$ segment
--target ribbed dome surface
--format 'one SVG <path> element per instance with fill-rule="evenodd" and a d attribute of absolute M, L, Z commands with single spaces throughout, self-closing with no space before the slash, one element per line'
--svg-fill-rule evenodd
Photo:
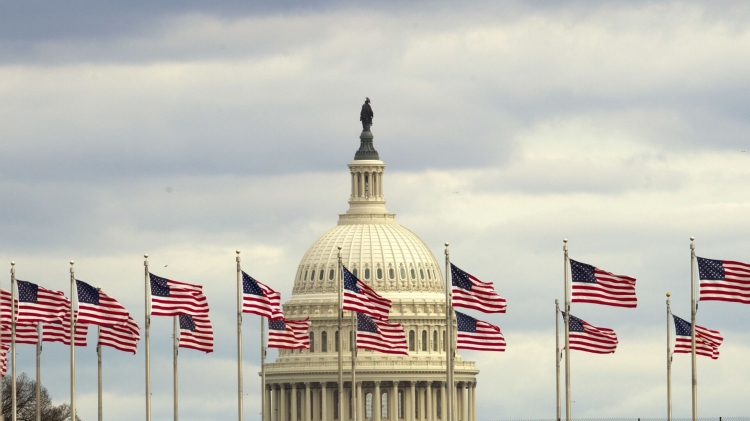
<path fill-rule="evenodd" d="M 312 244 L 304 256 L 298 268 L 293 295 L 336 291 L 336 273 L 338 246 L 342 247 L 341 252 L 343 264 L 359 278 L 378 291 L 442 292 L 443 289 L 439 264 L 425 243 L 409 230 L 394 222 L 388 223 L 366 223 L 337 225 L 328 231 Z"/>

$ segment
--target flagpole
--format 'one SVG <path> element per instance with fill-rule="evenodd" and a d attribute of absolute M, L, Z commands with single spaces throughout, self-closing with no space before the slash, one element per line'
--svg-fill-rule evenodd
<path fill-rule="evenodd" d="M 266 355 L 265 330 L 265 323 L 266 319 L 264 317 L 260 317 L 261 327 L 260 335 L 261 351 L 261 372 L 262 394 L 262 415 L 263 417 L 261 421 L 267 421 L 267 418 L 265 418 L 272 409 L 266 407 L 265 394 L 266 383 L 265 362 Z"/>
<path fill-rule="evenodd" d="M 173 319 L 173 397 L 174 417 L 174 421 L 178 421 L 178 348 L 179 344 L 178 333 L 178 320 L 179 316 L 174 316 Z"/>
<path fill-rule="evenodd" d="M 16 310 L 15 299 L 17 291 L 17 285 L 15 275 L 15 262 L 11 262 L 11 340 L 12 375 L 11 384 L 11 392 L 12 396 L 11 401 L 11 415 L 12 421 L 17 421 L 17 394 L 16 371 L 16 319 L 15 314 Z"/>
<path fill-rule="evenodd" d="M 41 364 L 42 340 L 42 328 L 41 323 L 37 323 L 37 335 L 36 358 L 36 383 L 35 387 L 36 391 L 36 421 L 41 421 L 41 405 L 37 403 L 41 402 Z"/>
<path fill-rule="evenodd" d="M 697 383 L 696 338 L 696 330 L 695 326 L 696 320 L 696 314 L 697 308 L 695 294 L 695 278 L 694 274 L 695 260 L 695 250 L 694 237 L 690 237 L 691 242 L 690 246 L 691 254 L 691 331 L 691 346 L 692 368 L 692 420 L 697 421 Z"/>
<path fill-rule="evenodd" d="M 103 392 L 102 361 L 102 350 L 100 342 L 101 331 L 101 327 L 97 326 L 97 349 L 98 379 L 98 421 L 103 421 Z M 101 287 L 97 289 L 101 292 Z"/>
<path fill-rule="evenodd" d="M 150 367 L 150 284 L 148 262 L 148 254 L 144 254 L 145 292 L 145 366 L 146 400 L 146 421 L 151 421 L 151 390 Z"/>
<path fill-rule="evenodd" d="M 561 358 L 560 353 L 560 348 L 559 341 L 560 343 L 559 324 L 559 300 L 555 299 L 556 311 L 556 352 L 555 356 L 556 362 L 556 420 L 561 421 L 561 410 L 560 387 L 560 362 Z"/>
<path fill-rule="evenodd" d="M 566 421 L 571 421 L 571 402 L 570 371 L 569 333 L 569 321 L 570 305 L 568 289 L 568 269 L 569 263 L 567 239 L 564 239 L 564 292 L 564 304 L 565 310 L 563 319 L 565 336 L 564 340 L 565 344 L 565 373 L 566 417 Z"/>
<path fill-rule="evenodd" d="M 357 311 L 351 311 L 352 331 L 352 338 L 351 342 L 352 348 L 352 354 L 351 358 L 352 360 L 352 379 L 351 383 L 352 403 L 352 421 L 357 421 L 357 416 L 358 410 L 357 401 L 356 378 L 357 343 Z"/>
<path fill-rule="evenodd" d="M 74 316 L 75 279 L 74 268 L 74 261 L 70 260 L 70 266 L 71 293 L 70 300 L 70 371 L 71 381 L 70 385 L 71 391 L 71 420 L 76 420 L 76 407 L 75 384 L 75 344 L 74 337 L 75 339 L 76 322 Z"/>
<path fill-rule="evenodd" d="M 452 321 L 451 290 L 451 273 L 450 266 L 449 243 L 445 242 L 445 260 L 446 264 L 445 273 L 445 291 L 446 297 L 445 301 L 446 327 L 445 343 L 446 357 L 446 380 L 447 400 L 447 405 L 448 421 L 455 421 L 454 405 L 455 389 L 453 378 L 453 357 L 454 353 L 453 344 Z"/>
<path fill-rule="evenodd" d="M 667 325 L 667 421 L 672 421 L 672 394 L 671 385 L 672 381 L 671 372 L 671 368 L 672 358 L 670 350 L 671 341 L 670 340 L 670 317 L 671 313 L 670 302 L 670 293 L 666 293 L 667 301 L 666 299 L 667 311 L 666 317 Z"/>
<path fill-rule="evenodd" d="M 237 342 L 238 364 L 238 420 L 243 421 L 243 378 L 242 355 L 242 293 L 240 255 L 240 250 L 236 250 L 237 282 Z M 262 386 L 261 393 L 261 420 L 265 421 L 265 388 Z M 262 337 L 261 339 L 261 347 L 262 345 Z"/>
<path fill-rule="evenodd" d="M 338 351 L 338 393 L 339 397 L 338 402 L 338 409 L 339 419 L 343 419 L 343 360 L 343 345 L 342 347 L 343 339 L 341 333 L 342 329 L 343 307 L 343 278 L 341 275 L 342 269 L 341 246 L 338 246 L 338 258 L 337 256 L 339 270 L 338 271 L 338 278 L 339 283 L 338 288 L 338 296 L 339 300 L 338 305 L 338 329 L 337 333 L 339 338 Z"/>

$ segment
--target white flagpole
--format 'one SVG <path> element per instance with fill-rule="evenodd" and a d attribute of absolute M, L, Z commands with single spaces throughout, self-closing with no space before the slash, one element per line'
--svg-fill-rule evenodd
<path fill-rule="evenodd" d="M 692 368 L 692 420 L 697 421 L 697 377 L 696 344 L 696 329 L 695 325 L 696 321 L 696 315 L 697 307 L 695 295 L 695 278 L 694 274 L 695 262 L 695 250 L 694 237 L 690 237 L 691 242 L 690 246 L 691 254 L 691 331 L 691 346 Z"/>
<path fill-rule="evenodd" d="M 560 312 L 559 307 L 559 300 L 555 299 L 556 311 L 556 352 L 555 356 L 556 362 L 556 420 L 561 421 L 561 407 L 560 384 L 560 364 L 561 358 L 560 351 L 559 316 Z"/>
<path fill-rule="evenodd" d="M 150 367 L 150 280 L 148 264 L 148 254 L 144 254 L 145 293 L 145 366 L 146 400 L 146 421 L 151 421 L 151 390 Z"/>
<path fill-rule="evenodd" d="M 571 421 L 571 401 L 570 370 L 569 333 L 569 324 L 570 306 L 568 280 L 568 268 L 569 264 L 567 239 L 564 239 L 564 302 L 565 310 L 563 320 L 564 318 L 565 346 L 565 376 L 566 398 L 566 421 Z"/>
<path fill-rule="evenodd" d="M 178 330 L 179 316 L 174 316 L 173 319 L 173 395 L 174 417 L 174 421 L 178 421 L 178 345 L 179 347 Z"/>
<path fill-rule="evenodd" d="M 453 377 L 453 361 L 454 353 L 453 344 L 452 321 L 453 312 L 451 302 L 451 273 L 450 266 L 449 243 L 445 242 L 445 260 L 446 264 L 445 275 L 445 291 L 446 297 L 445 301 L 446 327 L 445 345 L 446 355 L 446 371 L 447 381 L 446 381 L 448 421 L 455 421 L 454 401 L 455 397 L 455 387 Z"/>
<path fill-rule="evenodd" d="M 240 250 L 236 250 L 237 282 L 237 342 L 238 364 L 238 420 L 243 421 L 243 378 L 242 355 L 242 296 L 243 292 L 241 275 L 240 254 Z M 262 388 L 261 395 L 261 420 L 265 421 L 265 397 L 264 394 L 266 389 Z"/>
<path fill-rule="evenodd" d="M 74 315 L 74 299 L 76 295 L 75 286 L 74 261 L 70 260 L 70 266 L 71 295 L 70 298 L 70 371 L 71 381 L 70 385 L 71 399 L 71 420 L 76 420 L 76 407 L 75 384 L 75 340 L 74 342 L 76 327 L 76 323 Z"/>
<path fill-rule="evenodd" d="M 339 270 L 338 276 L 339 280 L 338 291 L 339 295 L 338 322 L 338 329 L 337 334 L 339 338 L 338 349 L 338 371 L 339 369 L 338 378 L 338 409 L 339 419 L 343 419 L 343 399 L 344 395 L 343 390 L 343 342 L 342 334 L 343 302 L 343 278 L 340 270 Z M 342 246 L 338 246 L 338 265 L 340 269 L 342 267 L 341 250 Z"/>
<path fill-rule="evenodd" d="M 356 378 L 357 343 L 357 311 L 351 311 L 352 329 L 352 336 L 351 343 L 352 349 L 351 353 L 352 367 L 352 373 L 351 390 L 352 398 L 351 402 L 352 408 L 352 421 L 357 421 L 358 408 L 357 401 Z"/>
<path fill-rule="evenodd" d="M 98 386 L 98 421 L 103 421 L 103 393 L 102 358 L 102 348 L 100 342 L 101 329 L 100 326 L 97 326 L 97 345 L 96 352 L 97 350 Z M 97 289 L 101 292 L 101 287 Z"/>
<path fill-rule="evenodd" d="M 11 332 L 11 349 L 12 367 L 11 392 L 12 396 L 11 401 L 11 415 L 12 421 L 17 421 L 17 394 L 16 371 L 16 311 L 15 300 L 17 293 L 17 284 L 15 276 L 15 262 L 11 262 Z"/>
<path fill-rule="evenodd" d="M 36 391 L 36 421 L 41 421 L 41 406 L 39 403 L 41 400 L 41 363 L 42 341 L 42 328 L 41 323 L 37 323 L 37 335 L 36 358 L 36 383 L 35 387 Z"/>
<path fill-rule="evenodd" d="M 671 388 L 672 384 L 671 370 L 672 356 L 670 347 L 671 345 L 670 337 L 671 323 L 670 293 L 666 293 L 667 301 L 666 299 L 667 311 L 666 317 L 667 325 L 667 421 L 672 421 L 672 392 Z"/>
<path fill-rule="evenodd" d="M 269 414 L 273 409 L 266 407 L 265 396 L 266 381 L 265 366 L 266 351 L 265 336 L 265 327 L 266 319 L 262 316 L 260 317 L 261 327 L 260 339 L 261 347 L 261 372 L 262 394 L 263 401 L 262 406 L 263 411 L 262 413 L 263 417 L 269 417 L 267 418 L 262 418 L 262 421 L 266 421 L 271 418 Z"/>

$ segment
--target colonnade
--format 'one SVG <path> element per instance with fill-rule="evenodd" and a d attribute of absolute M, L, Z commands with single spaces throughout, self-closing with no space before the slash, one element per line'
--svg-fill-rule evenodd
<path fill-rule="evenodd" d="M 356 383 L 357 403 L 357 420 L 362 421 L 366 420 L 385 421 L 445 421 L 447 409 L 445 382 L 439 381 L 367 381 Z M 267 384 L 264 398 L 268 409 L 264 421 L 322 421 L 341 420 L 337 409 L 338 395 L 337 384 L 333 382 L 305 382 L 301 383 L 277 383 Z M 476 381 L 456 383 L 456 403 L 455 408 L 457 421 L 476 421 Z M 346 382 L 344 392 L 343 421 L 351 420 L 353 413 L 351 398 L 351 382 Z"/>
<path fill-rule="evenodd" d="M 383 194 L 382 182 L 383 174 L 382 168 L 375 170 L 366 170 L 358 168 L 352 168 L 351 174 L 352 178 L 352 188 L 351 195 L 353 200 L 361 200 L 365 199 L 382 200 Z"/>

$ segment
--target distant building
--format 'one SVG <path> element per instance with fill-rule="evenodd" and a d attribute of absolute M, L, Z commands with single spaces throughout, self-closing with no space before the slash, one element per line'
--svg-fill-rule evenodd
<path fill-rule="evenodd" d="M 266 421 L 324 421 L 341 419 L 338 408 L 338 346 L 344 346 L 344 420 L 352 420 L 351 390 L 351 315 L 345 311 L 342 336 L 337 331 L 337 247 L 341 246 L 343 264 L 358 277 L 394 303 L 389 317 L 405 326 L 410 356 L 395 356 L 362 350 L 358 351 L 356 387 L 359 399 L 357 420 L 446 420 L 445 296 L 441 266 L 424 242 L 412 232 L 396 222 L 396 216 L 386 211 L 383 178 L 385 165 L 374 148 L 371 131 L 362 131 L 360 148 L 349 166 L 351 178 L 351 192 L 348 212 L 339 216 L 338 224 L 326 232 L 310 246 L 299 265 L 291 298 L 283 305 L 286 317 L 295 319 L 310 316 L 311 349 L 300 351 L 281 350 L 276 362 L 267 364 L 266 406 L 269 410 Z M 462 360 L 458 355 L 455 363 L 456 405 L 460 421 L 475 421 L 475 392 L 477 371 L 474 362 Z"/>

